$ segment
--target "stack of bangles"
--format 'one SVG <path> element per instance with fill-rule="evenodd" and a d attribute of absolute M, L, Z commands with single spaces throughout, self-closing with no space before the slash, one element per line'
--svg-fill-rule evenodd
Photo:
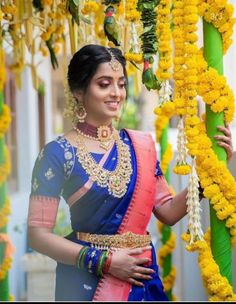
<path fill-rule="evenodd" d="M 94 274 L 98 276 L 98 277 L 102 277 L 104 274 L 108 273 L 110 267 L 112 256 L 112 251 L 108 250 L 100 250 L 93 247 L 85 246 L 79 251 L 79 253 L 76 259 L 76 267 L 79 269 L 87 269 L 89 272 Z"/>

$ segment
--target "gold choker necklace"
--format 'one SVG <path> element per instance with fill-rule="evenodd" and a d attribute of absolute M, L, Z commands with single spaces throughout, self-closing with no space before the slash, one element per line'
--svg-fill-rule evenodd
<path fill-rule="evenodd" d="M 118 131 L 113 130 L 113 134 L 115 142 L 117 146 L 117 152 L 118 156 L 117 165 L 114 171 L 110 171 L 104 168 L 96 162 L 91 154 L 87 149 L 83 137 L 78 131 L 77 144 L 77 156 L 79 161 L 83 168 L 89 176 L 89 178 L 103 188 L 107 187 L 109 193 L 116 197 L 120 198 L 124 196 L 127 190 L 128 184 L 130 181 L 130 177 L 133 171 L 131 164 L 131 156 L 129 146 L 120 139 Z"/>
<path fill-rule="evenodd" d="M 94 136 L 95 135 L 91 132 L 93 135 L 88 134 L 79 128 L 74 128 L 77 132 L 80 135 L 89 139 L 95 140 L 100 142 L 100 147 L 106 150 L 106 151 L 110 149 L 114 139 L 113 134 L 113 129 L 108 126 L 104 125 L 103 127 L 103 125 L 97 128 L 93 127 L 96 129 L 96 135 Z"/>

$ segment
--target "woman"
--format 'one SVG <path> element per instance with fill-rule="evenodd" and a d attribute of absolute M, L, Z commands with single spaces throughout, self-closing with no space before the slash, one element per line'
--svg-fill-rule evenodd
<path fill-rule="evenodd" d="M 30 247 L 58 261 L 56 273 L 56 300 L 66 301 L 87 300 L 106 301 L 110 300 L 114 301 L 167 300 L 159 277 L 156 263 L 155 252 L 146 229 L 152 213 L 165 224 L 173 225 L 186 214 L 186 189 L 173 198 L 157 162 L 154 143 L 150 135 L 137 131 L 126 130 L 116 131 L 112 126 L 112 120 L 117 117 L 126 98 L 127 80 L 124 58 L 119 50 L 114 48 L 109 49 L 98 45 L 87 45 L 78 51 L 71 60 L 68 71 L 68 82 L 72 99 L 68 110 L 76 119 L 75 128 L 46 145 L 37 158 L 33 172 L 28 222 Z M 52 233 L 54 227 L 60 196 L 64 198 L 70 207 L 71 221 L 73 233 L 64 239 Z M 229 128 L 220 128 L 226 134 L 219 138 L 228 153 L 232 153 Z"/>

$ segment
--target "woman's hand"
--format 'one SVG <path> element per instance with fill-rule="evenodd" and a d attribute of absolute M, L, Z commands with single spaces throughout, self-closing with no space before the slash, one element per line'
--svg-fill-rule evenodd
<path fill-rule="evenodd" d="M 233 147 L 232 143 L 231 132 L 228 124 L 226 122 L 225 127 L 221 126 L 218 126 L 217 129 L 222 132 L 223 132 L 224 135 L 217 135 L 213 137 L 217 140 L 217 144 L 222 147 L 225 148 L 227 155 L 227 160 L 230 160 L 233 154 Z"/>
<path fill-rule="evenodd" d="M 152 279 L 151 274 L 155 273 L 155 271 L 149 268 L 143 267 L 143 264 L 150 262 L 149 258 L 140 258 L 134 256 L 141 254 L 146 250 L 150 250 L 151 246 L 143 248 L 127 249 L 122 249 L 118 251 L 113 252 L 112 259 L 109 271 L 109 273 L 121 280 L 126 281 L 134 285 L 143 286 L 142 282 L 138 281 L 138 279 L 143 279 L 147 280 Z"/>

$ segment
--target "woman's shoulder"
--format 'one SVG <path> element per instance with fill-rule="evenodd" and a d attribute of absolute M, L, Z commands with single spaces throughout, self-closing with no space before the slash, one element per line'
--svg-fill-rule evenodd
<path fill-rule="evenodd" d="M 137 130 L 129 129 L 122 129 L 130 136 L 132 140 L 141 141 L 153 141 L 153 138 L 151 133 L 146 131 Z"/>
<path fill-rule="evenodd" d="M 58 159 L 64 160 L 65 159 L 72 158 L 73 151 L 73 147 L 66 137 L 64 135 L 60 135 L 46 144 L 45 145 L 41 150 L 38 156 L 38 159 L 41 159 L 42 157 Z"/>

